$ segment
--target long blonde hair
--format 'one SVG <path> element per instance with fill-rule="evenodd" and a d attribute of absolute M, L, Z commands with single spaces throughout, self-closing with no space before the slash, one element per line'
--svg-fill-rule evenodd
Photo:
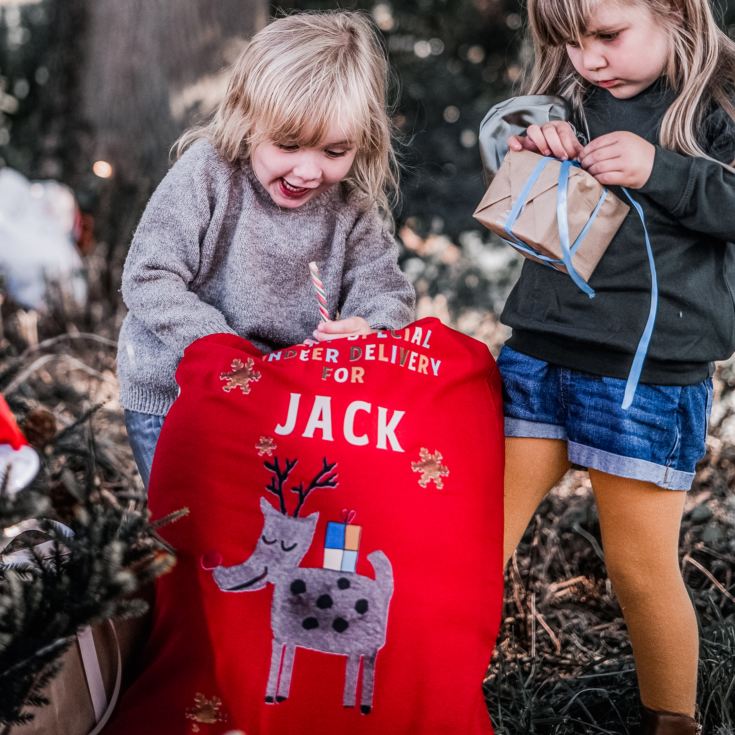
<path fill-rule="evenodd" d="M 702 148 L 696 135 L 714 102 L 735 120 L 735 110 L 731 97 L 735 88 L 735 43 L 718 28 L 708 0 L 618 0 L 623 3 L 645 5 L 660 21 L 672 38 L 672 55 L 665 72 L 668 84 L 676 93 L 676 97 L 665 114 L 661 123 L 659 142 L 663 147 L 688 155 L 711 158 Z M 577 116 L 583 119 L 582 103 L 587 87 L 585 80 L 577 74 L 566 52 L 565 44 L 568 40 L 581 38 L 585 32 L 590 16 L 600 0 L 528 0 L 529 27 L 534 53 L 534 60 L 526 86 L 529 94 L 558 94 L 569 100 Z"/>
<path fill-rule="evenodd" d="M 389 65 L 377 30 L 367 14 L 350 11 L 319 11 L 290 14 L 273 20 L 254 36 L 233 65 L 226 94 L 208 124 L 187 130 L 172 147 L 177 156 L 198 139 L 207 137 L 226 160 L 233 162 L 249 158 L 253 147 L 266 140 L 310 147 L 321 145 L 331 124 L 335 122 L 351 134 L 357 150 L 354 164 L 344 183 L 364 196 L 365 204 L 375 202 L 386 214 L 398 193 L 398 168 L 392 141 L 393 132 L 388 101 Z"/>

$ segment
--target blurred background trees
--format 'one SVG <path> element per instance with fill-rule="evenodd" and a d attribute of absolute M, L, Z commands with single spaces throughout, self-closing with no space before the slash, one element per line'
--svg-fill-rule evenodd
<path fill-rule="evenodd" d="M 484 189 L 477 146 L 477 129 L 484 114 L 494 102 L 510 94 L 520 76 L 524 58 L 522 0 L 404 0 L 394 3 L 371 0 L 285 0 L 279 4 L 251 0 L 0 0 L 0 163 L 14 167 L 29 178 L 56 178 L 72 186 L 84 211 L 94 213 L 94 232 L 106 266 L 101 275 L 109 310 L 115 311 L 119 272 L 133 228 L 150 193 L 167 168 L 169 148 L 183 128 L 206 117 L 223 91 L 224 71 L 252 32 L 263 25 L 270 13 L 298 9 L 359 8 L 370 12 L 383 32 L 397 80 L 395 122 L 401 138 L 400 151 L 404 167 L 401 203 L 396 212 L 400 234 L 414 261 L 406 263 L 421 292 L 453 316 L 464 308 L 499 307 L 514 276 L 515 257 L 494 253 L 481 245 L 491 240 L 470 216 Z M 735 2 L 724 2 L 717 6 L 724 25 L 735 22 Z"/>
<path fill-rule="evenodd" d="M 172 0 L 0 0 L 0 162 L 13 167 L 30 178 L 56 178 L 72 186 L 83 209 L 94 214 L 94 232 L 110 270 L 104 276 L 107 295 L 113 301 L 119 271 L 132 230 L 149 195 L 167 168 L 169 148 L 184 127 L 204 118 L 222 92 L 223 68 L 235 57 L 243 42 L 276 8 L 261 0 L 176 1 Z M 521 21 L 518 0 L 414 0 L 397 4 L 367 2 L 343 4 L 369 10 L 384 33 L 399 84 L 395 120 L 401 135 L 401 157 L 404 164 L 403 201 L 396 213 L 408 236 L 444 235 L 456 244 L 462 232 L 479 231 L 470 214 L 483 189 L 476 143 L 479 120 L 493 101 L 505 95 L 519 74 L 518 55 Z M 288 2 L 281 5 L 284 10 L 334 7 L 336 3 Z M 480 283 L 472 279 L 458 301 L 474 299 Z"/>
<path fill-rule="evenodd" d="M 226 84 L 226 69 L 254 31 L 265 24 L 270 9 L 266 0 L 187 0 L 124 0 L 0 0 L 0 164 L 10 165 L 31 179 L 55 178 L 73 188 L 82 210 L 94 215 L 94 234 L 108 267 L 100 273 L 109 308 L 115 310 L 120 268 L 134 227 L 147 200 L 169 165 L 169 149 L 183 129 L 211 110 Z"/>

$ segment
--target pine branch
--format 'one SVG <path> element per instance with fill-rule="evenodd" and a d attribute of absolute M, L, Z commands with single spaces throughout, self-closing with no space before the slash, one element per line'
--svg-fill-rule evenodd
<path fill-rule="evenodd" d="M 59 660 L 81 627 L 115 617 L 130 617 L 142 614 L 148 607 L 143 600 L 129 597 L 144 585 L 171 568 L 174 556 L 161 545 L 139 495 L 133 493 L 129 482 L 111 462 L 100 462 L 91 422 L 99 405 L 83 413 L 45 446 L 45 464 L 32 488 L 11 497 L 0 494 L 0 526 L 5 528 L 21 519 L 32 517 L 61 520 L 73 533 L 70 537 L 51 522 L 40 521 L 43 538 L 54 542 L 49 555 L 40 554 L 34 547 L 39 543 L 38 533 L 24 533 L 12 546 L 26 552 L 26 560 L 16 566 L 0 565 L 0 724 L 9 727 L 32 719 L 32 708 L 45 705 L 44 688 L 59 671 Z M 124 500 L 108 488 L 121 486 L 127 490 Z"/>

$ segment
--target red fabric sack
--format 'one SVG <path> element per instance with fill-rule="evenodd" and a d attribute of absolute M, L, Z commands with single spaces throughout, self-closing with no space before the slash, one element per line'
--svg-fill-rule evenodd
<path fill-rule="evenodd" d="M 308 347 L 296 346 L 266 356 L 242 338 L 219 334 L 200 339 L 187 349 L 176 374 L 181 391 L 163 426 L 152 471 L 149 506 L 155 519 L 186 506 L 190 515 L 161 529 L 179 556 L 174 571 L 158 581 L 154 625 L 144 671 L 124 696 L 107 735 L 222 734 L 236 729 L 248 735 L 489 735 L 492 731 L 481 687 L 501 619 L 503 438 L 500 378 L 486 346 L 428 317 L 402 329 Z"/>

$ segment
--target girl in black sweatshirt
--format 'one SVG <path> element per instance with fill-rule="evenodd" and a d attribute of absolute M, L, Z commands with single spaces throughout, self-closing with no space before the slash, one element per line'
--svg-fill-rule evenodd
<path fill-rule="evenodd" d="M 528 259 L 500 319 L 514 330 L 497 361 L 503 377 L 506 421 L 505 554 L 509 559 L 540 501 L 574 463 L 588 468 L 598 507 L 607 569 L 619 599 L 632 642 L 642 703 L 644 733 L 695 733 L 698 639 L 696 618 L 679 569 L 678 542 L 682 512 L 697 460 L 704 454 L 707 422 L 711 406 L 713 361 L 729 358 L 735 348 L 735 270 L 732 266 L 735 233 L 735 109 L 731 103 L 735 81 L 735 45 L 717 27 L 707 0 L 529 0 L 528 6 L 535 61 L 528 92 L 535 95 L 562 95 L 587 145 L 583 145 L 571 123 L 559 120 L 532 125 L 506 142 L 513 151 L 525 149 L 564 160 L 575 159 L 605 186 L 626 188 L 644 211 L 652 248 L 647 253 L 641 220 L 633 207 L 589 281 L 597 296 L 590 300 L 566 275 Z M 655 324 L 632 405 L 621 408 L 626 382 L 641 335 L 648 322 Z"/>

